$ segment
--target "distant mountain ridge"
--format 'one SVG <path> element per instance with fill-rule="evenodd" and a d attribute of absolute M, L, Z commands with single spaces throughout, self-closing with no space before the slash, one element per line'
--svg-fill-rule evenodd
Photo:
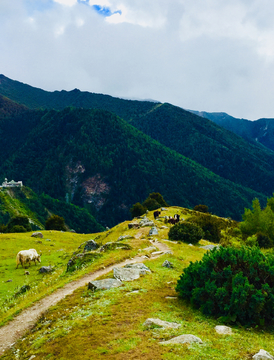
<path fill-rule="evenodd" d="M 259 197 L 263 205 L 267 196 L 272 195 L 274 188 L 274 153 L 250 143 L 209 121 L 173 105 L 167 104 L 118 99 L 107 95 L 89 93 L 78 90 L 47 92 L 9 79 L 0 75 L 0 93 L 3 102 L 10 108 L 10 99 L 15 102 L 16 111 L 7 116 L 4 104 L 0 110 L 0 140 L 4 145 L 0 150 L 0 176 L 21 179 L 38 193 L 44 192 L 59 199 L 63 199 L 68 195 L 71 202 L 85 207 L 105 226 L 111 226 L 129 217 L 129 209 L 133 203 L 144 200 L 152 191 L 160 192 L 169 203 L 187 207 L 192 207 L 202 202 L 210 207 L 211 211 L 219 215 L 239 219 L 245 207 L 249 207 L 254 197 Z"/>
<path fill-rule="evenodd" d="M 263 118 L 253 121 L 242 119 L 235 118 L 225 113 L 213 113 L 194 111 L 190 111 L 197 115 L 210 120 L 226 129 L 231 131 L 247 140 L 252 143 L 260 144 L 269 149 L 274 151 L 274 119 L 270 118 Z"/>

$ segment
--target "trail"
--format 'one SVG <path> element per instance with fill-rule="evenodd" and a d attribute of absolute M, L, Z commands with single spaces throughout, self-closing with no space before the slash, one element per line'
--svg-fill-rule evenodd
<path fill-rule="evenodd" d="M 122 267 L 131 263 L 138 263 L 146 261 L 143 257 L 137 256 L 131 259 L 128 259 L 120 263 L 115 264 L 100 270 L 87 274 L 80 278 L 68 284 L 42 299 L 23 311 L 6 325 L 0 328 L 0 356 L 3 355 L 4 351 L 10 347 L 28 331 L 32 328 L 44 312 L 52 306 L 56 304 L 65 297 L 73 293 L 77 288 L 85 286 L 89 282 L 95 280 L 95 279 L 112 271 L 114 267 Z M 170 250 L 167 245 L 156 241 L 151 243 L 161 251 L 165 252 Z M 162 255 L 160 254 L 151 258 L 154 259 Z"/>

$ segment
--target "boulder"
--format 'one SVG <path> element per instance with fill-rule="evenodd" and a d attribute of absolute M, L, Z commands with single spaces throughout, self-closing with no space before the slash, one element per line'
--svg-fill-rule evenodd
<path fill-rule="evenodd" d="M 14 280 L 11 279 L 9 279 L 5 282 L 12 282 Z"/>
<path fill-rule="evenodd" d="M 215 326 L 215 330 L 218 334 L 231 335 L 232 335 L 232 330 L 231 328 L 227 326 L 219 325 L 220 326 Z"/>
<path fill-rule="evenodd" d="M 43 234 L 40 232 L 35 232 L 30 236 L 32 237 L 36 237 L 43 238 Z"/>
<path fill-rule="evenodd" d="M 24 285 L 19 289 L 20 290 L 16 292 L 14 296 L 16 297 L 22 294 L 28 292 L 26 291 L 30 290 L 31 287 L 28 285 Z"/>
<path fill-rule="evenodd" d="M 145 216 L 141 221 L 140 219 L 139 225 L 142 227 L 150 226 L 154 226 L 155 225 L 154 222 Z"/>
<path fill-rule="evenodd" d="M 171 322 L 163 321 L 159 319 L 150 318 L 146 320 L 143 325 L 144 326 L 148 328 L 150 328 L 156 326 L 162 327 L 165 328 L 170 328 L 177 329 L 182 325 L 180 324 Z"/>
<path fill-rule="evenodd" d="M 274 360 L 274 357 L 271 355 L 266 351 L 262 349 L 260 349 L 259 353 L 255 354 L 252 358 L 256 360 Z"/>
<path fill-rule="evenodd" d="M 103 280 L 98 280 L 92 281 L 88 283 L 88 289 L 92 290 L 93 291 L 103 289 L 101 290 L 106 290 L 108 289 L 122 286 L 123 284 L 120 280 L 114 279 L 105 279 Z"/>
<path fill-rule="evenodd" d="M 141 263 L 135 263 L 131 264 L 128 264 L 123 267 L 126 268 L 131 268 L 135 269 L 144 270 L 147 272 L 151 272 L 151 271 L 145 264 Z"/>
<path fill-rule="evenodd" d="M 129 229 L 138 229 L 139 228 L 139 224 L 137 223 L 129 223 L 128 226 Z"/>
<path fill-rule="evenodd" d="M 39 269 L 39 273 L 49 273 L 53 271 L 51 270 L 53 270 L 51 266 L 43 266 Z"/>
<path fill-rule="evenodd" d="M 156 227 L 152 227 L 149 232 L 149 236 L 158 235 L 159 234 L 157 228 Z"/>
<path fill-rule="evenodd" d="M 186 335 L 181 335 L 177 337 L 171 339 L 167 341 L 160 342 L 160 344 L 166 345 L 167 344 L 182 344 L 187 343 L 192 344 L 190 343 L 196 342 L 201 344 L 203 343 L 201 339 L 193 335 L 189 334 L 184 334 Z"/>
<path fill-rule="evenodd" d="M 143 269 L 133 268 L 113 268 L 113 272 L 115 279 L 117 279 L 121 281 L 132 281 L 138 279 L 141 275 L 145 275 L 147 274 L 147 270 Z"/>
<path fill-rule="evenodd" d="M 90 240 L 88 240 L 85 245 L 84 250 L 84 252 L 95 250 L 99 248 L 99 245 L 92 239 Z"/>
<path fill-rule="evenodd" d="M 123 235 L 125 236 L 120 236 L 117 240 L 117 242 L 122 241 L 126 239 L 130 239 L 134 237 L 130 235 Z"/>
<path fill-rule="evenodd" d="M 162 206 L 161 211 L 167 211 L 167 209 L 163 207 Z"/>
<path fill-rule="evenodd" d="M 211 250 L 215 248 L 219 248 L 221 246 L 217 245 L 206 245 L 204 246 L 200 246 L 200 248 L 207 250 Z"/>
<path fill-rule="evenodd" d="M 167 260 L 166 259 L 162 265 L 162 267 L 171 268 L 173 268 L 174 267 L 172 263 L 169 261 Z"/>

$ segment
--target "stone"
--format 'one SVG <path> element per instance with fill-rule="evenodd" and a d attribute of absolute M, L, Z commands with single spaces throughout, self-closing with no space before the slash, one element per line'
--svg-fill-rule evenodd
<path fill-rule="evenodd" d="M 139 225 L 142 227 L 153 226 L 155 225 L 154 222 L 145 216 L 141 221 L 140 219 Z"/>
<path fill-rule="evenodd" d="M 190 243 L 187 245 L 191 246 L 195 246 L 193 244 Z"/>
<path fill-rule="evenodd" d="M 274 360 L 274 357 L 271 355 L 266 351 L 262 349 L 260 349 L 259 353 L 255 354 L 252 358 L 256 360 Z"/>
<path fill-rule="evenodd" d="M 232 330 L 231 328 L 227 326 L 219 325 L 220 326 L 215 326 L 215 330 L 218 334 L 231 335 L 232 335 Z"/>
<path fill-rule="evenodd" d="M 125 250 L 129 250 L 133 248 L 128 244 L 113 242 L 107 242 L 107 243 L 101 246 L 98 250 L 99 252 L 103 252 L 105 251 L 118 249 Z"/>
<path fill-rule="evenodd" d="M 130 235 L 123 235 L 125 236 L 120 236 L 117 240 L 117 242 L 122 241 L 126 239 L 130 239 L 134 237 Z"/>
<path fill-rule="evenodd" d="M 129 223 L 128 226 L 129 229 L 138 229 L 139 228 L 139 224 L 137 223 Z"/>
<path fill-rule="evenodd" d="M 40 232 L 35 232 L 30 236 L 32 237 L 36 237 L 43 238 L 43 234 Z"/>
<path fill-rule="evenodd" d="M 51 241 L 51 239 L 45 239 L 45 241 Z"/>
<path fill-rule="evenodd" d="M 153 246 L 148 247 L 141 250 L 143 251 L 153 251 L 157 250 L 157 248 Z"/>
<path fill-rule="evenodd" d="M 84 250 L 84 252 L 95 250 L 99 248 L 99 245 L 92 239 L 90 240 L 88 240 L 85 245 Z"/>
<path fill-rule="evenodd" d="M 154 327 L 155 325 L 161 327 L 166 328 L 170 328 L 177 329 L 182 325 L 180 324 L 171 322 L 163 321 L 159 319 L 150 318 L 146 320 L 143 325 L 144 326 L 148 328 Z"/>
<path fill-rule="evenodd" d="M 113 272 L 115 279 L 117 279 L 121 281 L 132 281 L 137 279 L 142 275 L 146 275 L 147 273 L 148 272 L 144 269 L 132 268 L 113 268 Z"/>
<path fill-rule="evenodd" d="M 24 275 L 25 274 L 26 275 L 30 275 L 30 272 L 29 271 L 25 271 Z"/>
<path fill-rule="evenodd" d="M 131 264 L 128 264 L 123 267 L 126 268 L 131 268 L 135 269 L 144 270 L 147 272 L 151 272 L 151 271 L 145 264 L 141 263 L 135 263 Z"/>
<path fill-rule="evenodd" d="M 186 335 L 181 335 L 177 337 L 171 339 L 167 341 L 160 342 L 160 344 L 166 345 L 167 344 L 182 344 L 187 343 L 192 344 L 190 343 L 196 342 L 201 344 L 203 343 L 201 339 L 193 335 L 189 334 L 184 334 Z"/>
<path fill-rule="evenodd" d="M 159 234 L 157 228 L 156 227 L 152 227 L 149 232 L 149 236 L 158 235 Z"/>
<path fill-rule="evenodd" d="M 26 291 L 30 290 L 31 287 L 28 285 L 24 285 L 19 289 L 20 290 L 16 292 L 14 296 L 16 297 L 22 294 L 28 292 Z"/>
<path fill-rule="evenodd" d="M 167 211 L 167 209 L 163 207 L 162 206 L 161 211 Z"/>
<path fill-rule="evenodd" d="M 170 268 L 174 268 L 173 264 L 169 261 L 167 260 L 166 259 L 162 265 L 162 267 Z"/>
<path fill-rule="evenodd" d="M 49 273 L 53 271 L 51 270 L 53 270 L 51 266 L 43 266 L 39 269 L 39 273 Z"/>
<path fill-rule="evenodd" d="M 165 226 L 161 226 L 160 229 L 169 229 L 169 227 Z"/>
<path fill-rule="evenodd" d="M 102 280 L 98 280 L 92 281 L 88 283 L 88 289 L 92 290 L 93 291 L 102 289 L 103 290 L 107 290 L 107 289 L 119 287 L 123 285 L 123 284 L 120 280 L 114 279 L 106 279 Z"/>
<path fill-rule="evenodd" d="M 200 248 L 207 250 L 211 250 L 215 248 L 219 248 L 221 246 L 217 245 L 206 245 L 204 246 L 200 246 Z"/>
<path fill-rule="evenodd" d="M 14 280 L 11 279 L 9 279 L 5 282 L 12 282 Z"/>
<path fill-rule="evenodd" d="M 152 256 L 156 256 L 164 254 L 164 251 L 156 251 L 151 253 Z"/>

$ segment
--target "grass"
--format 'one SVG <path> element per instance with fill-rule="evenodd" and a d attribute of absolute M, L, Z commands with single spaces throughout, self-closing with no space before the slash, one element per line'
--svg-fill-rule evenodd
<path fill-rule="evenodd" d="M 250 359 L 262 348 L 274 355 L 273 329 L 248 328 L 232 325 L 233 335 L 226 336 L 217 334 L 213 328 L 221 323 L 216 319 L 204 316 L 199 310 L 193 308 L 185 301 L 179 299 L 174 289 L 179 277 L 189 262 L 201 259 L 205 251 L 197 246 L 189 246 L 188 244 L 167 242 L 174 254 L 167 254 L 157 259 L 151 259 L 145 262 L 152 272 L 132 282 L 124 283 L 124 286 L 104 291 L 90 291 L 85 287 L 77 289 L 72 295 L 65 298 L 45 313 L 33 329 L 28 333 L 12 348 L 4 353 L 3 360 L 28 359 L 35 354 L 35 360 L 50 359 L 62 360 L 75 358 L 80 360 L 93 359 L 121 360 L 126 359 L 175 359 L 198 360 L 206 359 L 245 360 Z M 128 234 L 139 235 L 134 239 L 127 239 L 128 243 L 134 247 L 131 254 L 148 246 L 148 227 L 141 230 L 128 230 L 126 221 L 102 235 L 103 242 L 117 239 L 121 235 Z M 160 342 L 182 334 L 192 334 L 201 338 L 204 344 L 180 345 L 161 345 Z M 181 324 L 180 329 L 145 328 L 143 324 L 147 318 L 156 318 Z M 123 252 L 114 252 L 100 259 L 101 264 L 92 264 L 91 269 L 123 257 Z M 158 239 L 167 239 L 168 228 L 159 230 Z M 174 268 L 170 269 L 161 266 L 166 259 L 173 263 Z M 176 212 L 183 209 L 171 208 L 168 213 Z M 200 245 L 209 243 L 202 240 Z M 69 234 L 57 234 L 61 237 Z M 80 270 L 86 272 L 88 268 Z M 93 235 L 85 238 L 94 238 Z M 78 239 L 80 243 L 84 238 Z M 108 276 L 113 277 L 111 272 Z"/>

